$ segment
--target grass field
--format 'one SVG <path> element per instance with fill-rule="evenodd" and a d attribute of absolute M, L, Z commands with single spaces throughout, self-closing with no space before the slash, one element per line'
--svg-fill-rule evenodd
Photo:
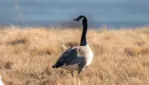
<path fill-rule="evenodd" d="M 68 28 L 64 29 L 60 29 L 32 28 L 20 29 L 17 27 L 12 27 L 14 28 L 0 29 L 0 72 L 3 78 L 3 82 L 7 85 L 73 85 L 73 80 L 69 72 L 62 69 L 52 69 L 51 67 L 62 52 L 68 48 L 72 46 L 79 45 L 80 38 L 82 29 L 72 29 Z M 92 65 L 84 71 L 82 72 L 81 85 L 149 85 L 149 27 L 143 27 L 145 28 L 130 29 L 108 30 L 104 29 L 96 30 L 91 29 L 88 31 L 87 38 L 88 42 L 94 53 L 94 57 Z"/>

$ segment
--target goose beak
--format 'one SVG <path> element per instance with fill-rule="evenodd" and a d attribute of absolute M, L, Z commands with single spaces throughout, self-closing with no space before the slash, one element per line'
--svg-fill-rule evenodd
<path fill-rule="evenodd" d="M 80 21 L 77 19 L 73 19 L 73 21 Z"/>

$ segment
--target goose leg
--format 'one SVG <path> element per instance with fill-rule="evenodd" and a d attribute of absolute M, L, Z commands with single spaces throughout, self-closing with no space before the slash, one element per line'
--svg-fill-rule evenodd
<path fill-rule="evenodd" d="M 82 70 L 81 68 L 79 71 L 78 69 L 78 85 L 81 85 L 81 79 L 80 81 L 81 75 L 80 74 Z"/>
<path fill-rule="evenodd" d="M 71 73 L 73 79 L 74 85 L 78 85 L 76 83 L 76 81 L 73 71 Z"/>
<path fill-rule="evenodd" d="M 80 81 L 81 75 L 78 75 L 77 77 L 77 81 L 78 85 L 81 85 L 81 79 Z"/>

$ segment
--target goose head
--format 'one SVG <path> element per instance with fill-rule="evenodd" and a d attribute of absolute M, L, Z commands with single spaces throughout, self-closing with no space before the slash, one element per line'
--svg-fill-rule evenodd
<path fill-rule="evenodd" d="M 87 18 L 83 15 L 78 16 L 76 19 L 72 20 L 74 21 L 80 21 L 82 18 L 82 21 L 87 21 Z"/>

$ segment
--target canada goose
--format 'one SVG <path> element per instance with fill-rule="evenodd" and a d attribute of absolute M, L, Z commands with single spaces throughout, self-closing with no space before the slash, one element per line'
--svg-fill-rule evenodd
<path fill-rule="evenodd" d="M 87 43 L 86 39 L 86 35 L 88 27 L 87 18 L 84 16 L 82 15 L 77 18 L 73 20 L 76 21 L 80 21 L 78 20 L 82 19 L 83 30 L 80 42 L 80 46 L 75 46 L 70 48 L 63 53 L 59 58 L 56 63 L 57 64 L 55 64 L 51 67 L 56 68 L 60 67 L 68 70 L 71 72 L 72 76 L 74 76 L 73 71 L 78 71 L 78 75 L 80 75 L 80 74 L 84 69 L 86 67 L 90 65 L 92 61 L 93 56 L 93 52 L 92 51 Z"/>

